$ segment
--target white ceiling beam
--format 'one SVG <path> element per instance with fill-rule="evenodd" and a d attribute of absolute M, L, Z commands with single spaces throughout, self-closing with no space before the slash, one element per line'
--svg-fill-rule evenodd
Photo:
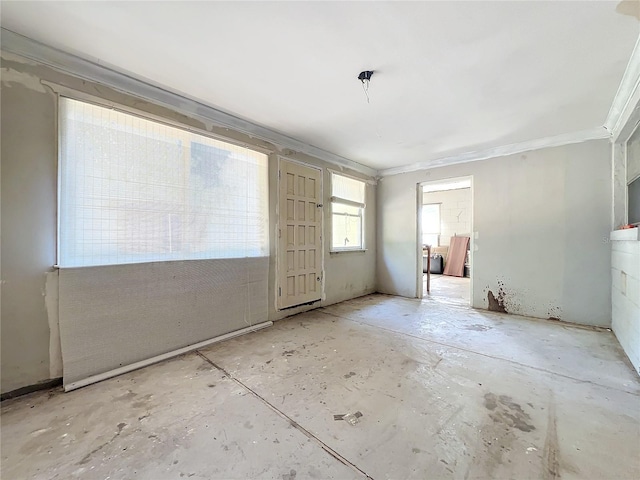
<path fill-rule="evenodd" d="M 207 121 L 273 144 L 278 147 L 288 149 L 311 156 L 342 168 L 347 168 L 375 178 L 377 170 L 338 155 L 300 141 L 286 135 L 219 110 L 199 100 L 168 90 L 164 87 L 141 80 L 132 76 L 57 49 L 2 28 L 1 32 L 1 47 L 3 51 L 18 55 L 80 78 L 107 86 L 179 112 L 194 118 Z"/>

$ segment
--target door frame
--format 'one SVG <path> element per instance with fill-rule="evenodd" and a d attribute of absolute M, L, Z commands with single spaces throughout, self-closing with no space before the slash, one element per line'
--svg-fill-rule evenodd
<path fill-rule="evenodd" d="M 321 274 L 320 297 L 319 302 L 325 299 L 325 277 L 324 273 L 325 257 L 325 217 L 324 212 L 326 206 L 324 200 L 324 168 L 294 159 L 283 157 L 279 155 L 277 157 L 277 166 L 276 207 L 275 238 L 276 242 L 275 255 L 275 271 L 276 277 L 274 293 L 275 310 L 278 312 L 290 309 L 293 309 L 308 305 L 304 304 L 281 308 L 279 304 L 280 274 L 280 239 L 278 234 L 280 230 L 280 191 L 282 179 L 280 174 L 282 162 L 287 162 L 294 163 L 301 166 L 316 170 L 320 173 L 320 201 L 322 204 L 320 221 L 321 223 L 320 248 L 321 252 L 320 257 L 320 268 Z"/>
<path fill-rule="evenodd" d="M 423 197 L 422 190 L 425 185 L 435 185 L 464 180 L 470 180 L 471 211 L 470 254 L 471 269 L 470 278 L 470 307 L 474 309 L 473 300 L 473 288 L 475 272 L 476 272 L 474 259 L 475 241 L 476 233 L 474 229 L 474 178 L 472 174 L 467 176 L 447 177 L 437 180 L 432 180 L 418 183 L 416 190 L 417 221 L 416 238 L 416 298 L 420 299 L 424 298 L 423 281 L 423 270 L 422 259 L 423 255 L 422 242 L 422 213 Z"/>

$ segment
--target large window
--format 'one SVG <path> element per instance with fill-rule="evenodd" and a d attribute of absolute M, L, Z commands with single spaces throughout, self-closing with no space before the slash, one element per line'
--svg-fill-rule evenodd
<path fill-rule="evenodd" d="M 363 230 L 363 221 L 365 205 L 365 182 L 341 175 L 332 173 L 331 179 L 332 199 L 332 240 L 331 251 L 352 250 L 359 250 L 364 249 Z"/>
<path fill-rule="evenodd" d="M 267 155 L 120 111 L 61 97 L 60 104 L 59 265 L 65 267 L 120 264 L 172 260 L 251 257 L 268 256 L 268 188 Z"/>
<path fill-rule="evenodd" d="M 424 204 L 422 207 L 422 245 L 439 246 L 439 240 L 441 232 L 440 204 Z"/>

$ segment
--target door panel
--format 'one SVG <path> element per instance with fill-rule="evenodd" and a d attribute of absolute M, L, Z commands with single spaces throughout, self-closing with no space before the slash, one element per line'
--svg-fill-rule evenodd
<path fill-rule="evenodd" d="M 321 196 L 322 174 L 320 170 L 284 160 L 280 160 L 279 209 L 278 272 L 278 305 L 280 309 L 315 301 L 321 299 L 322 264 L 321 257 L 322 213 Z"/>

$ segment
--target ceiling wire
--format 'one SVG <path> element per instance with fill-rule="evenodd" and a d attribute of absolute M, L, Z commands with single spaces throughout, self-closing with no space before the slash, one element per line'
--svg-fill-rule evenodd
<path fill-rule="evenodd" d="M 363 87 L 363 90 L 367 99 L 367 103 L 370 103 L 370 99 L 368 93 L 369 86 L 370 80 L 374 72 L 373 70 L 366 70 L 359 73 L 358 78 L 361 82 Z"/>
<path fill-rule="evenodd" d="M 370 103 L 370 99 L 368 94 L 369 84 L 369 80 L 362 80 L 362 84 L 363 90 L 367 99 L 367 103 Z"/>

